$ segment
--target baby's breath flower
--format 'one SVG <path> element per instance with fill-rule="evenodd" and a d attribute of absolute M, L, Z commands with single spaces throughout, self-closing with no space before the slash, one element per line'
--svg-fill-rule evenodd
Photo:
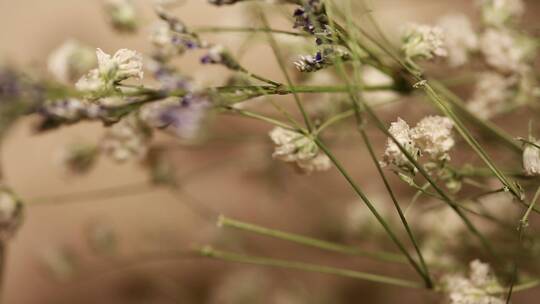
<path fill-rule="evenodd" d="M 411 138 L 422 152 L 430 155 L 433 160 L 443 161 L 451 159 L 448 153 L 455 143 L 452 134 L 453 123 L 451 119 L 441 116 L 429 116 L 422 119 L 411 131 Z"/>
<path fill-rule="evenodd" d="M 504 73 L 516 73 L 523 69 L 529 60 L 534 57 L 534 53 L 536 48 L 535 44 L 530 38 L 516 34 L 508 30 L 502 29 L 487 29 L 482 35 L 480 41 L 480 49 L 485 58 L 485 61 L 492 67 Z"/>
<path fill-rule="evenodd" d="M 120 49 L 112 56 L 104 52 L 98 48 L 96 53 L 98 61 L 98 68 L 90 71 L 77 82 L 76 86 L 78 90 L 92 94 L 94 97 L 98 97 L 113 90 L 115 85 L 120 82 L 129 78 L 143 78 L 142 63 L 142 55 L 134 51 L 126 49 Z"/>
<path fill-rule="evenodd" d="M 131 32 L 136 30 L 137 26 L 137 15 L 135 6 L 132 0 L 104 0 L 104 8 L 107 15 L 112 25 L 116 30 L 123 31 Z"/>
<path fill-rule="evenodd" d="M 101 142 L 101 147 L 104 152 L 109 155 L 115 160 L 121 162 L 131 159 L 143 159 L 146 155 L 149 148 L 149 144 L 152 134 L 150 128 L 138 117 L 138 113 L 134 113 L 124 118 L 109 128 Z"/>
<path fill-rule="evenodd" d="M 21 223 L 22 219 L 23 205 L 13 192 L 4 186 L 0 186 L 0 239 L 3 243 L 13 237 Z"/>
<path fill-rule="evenodd" d="M 434 27 L 427 25 L 411 24 L 405 28 L 402 38 L 402 49 L 406 57 L 410 59 L 431 59 L 436 56 L 444 57 L 448 54 L 444 44 L 444 31 L 439 27 Z"/>
<path fill-rule="evenodd" d="M 503 26 L 508 23 L 522 16 L 525 10 L 525 5 L 522 0 L 479 0 L 482 11 L 482 18 L 485 24 L 498 27 Z"/>
<path fill-rule="evenodd" d="M 445 36 L 444 34 L 445 45 L 448 51 L 448 61 L 451 66 L 456 67 L 465 64 L 468 60 L 470 52 L 477 50 L 478 46 L 478 38 L 468 18 L 464 15 L 459 14 L 457 15 L 449 15 L 442 17 L 437 24 L 444 30 Z"/>
<path fill-rule="evenodd" d="M 68 40 L 50 54 L 48 61 L 48 68 L 52 75 L 59 81 L 67 83 L 77 79 L 97 64 L 93 49 L 82 44 L 74 40 Z"/>
<path fill-rule="evenodd" d="M 470 272 L 468 277 L 456 274 L 450 275 L 446 275 L 443 279 L 443 289 L 448 298 L 449 304 L 502 304 L 506 302 L 504 300 L 494 295 L 493 291 L 502 289 L 497 280 L 493 274 L 489 265 L 481 262 L 479 260 L 475 260 L 470 263 Z"/>
<path fill-rule="evenodd" d="M 413 158 L 417 159 L 420 154 L 420 151 L 411 137 L 411 127 L 402 119 L 399 117 L 397 121 L 392 123 L 388 131 L 412 156 Z M 385 151 L 381 165 L 382 167 L 387 166 L 394 165 L 398 167 L 408 167 L 412 166 L 406 156 L 399 148 L 399 146 L 390 138 L 388 138 Z"/>
<path fill-rule="evenodd" d="M 515 78 L 511 77 L 506 77 L 500 74 L 492 72 L 485 72 L 480 75 L 475 87 L 472 98 L 467 104 L 467 108 L 472 112 L 482 118 L 487 119 L 504 110 L 509 105 L 513 95 L 512 87 L 515 85 Z"/>
<path fill-rule="evenodd" d="M 326 155 L 321 153 L 317 145 L 311 137 L 289 130 L 279 127 L 275 127 L 269 134 L 276 147 L 272 156 L 286 162 L 295 162 L 304 172 L 309 173 L 316 171 L 325 171 L 331 168 L 331 162 Z"/>
<path fill-rule="evenodd" d="M 523 166 L 527 175 L 532 176 L 540 176 L 540 150 L 537 146 L 530 144 L 526 143 L 524 148 L 523 157 Z M 540 140 L 534 141 L 535 145 L 540 145 Z"/>

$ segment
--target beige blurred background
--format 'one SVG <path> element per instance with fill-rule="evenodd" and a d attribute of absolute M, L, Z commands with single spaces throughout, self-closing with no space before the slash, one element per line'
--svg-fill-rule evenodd
<path fill-rule="evenodd" d="M 212 286 L 223 280 L 223 270 L 237 271 L 246 267 L 258 273 L 276 273 L 263 269 L 196 260 L 154 260 L 131 263 L 129 259 L 152 249 L 186 248 L 193 243 L 203 243 L 222 238 L 213 223 L 190 208 L 193 198 L 215 210 L 232 216 L 283 229 L 318 236 L 332 235 L 331 228 L 327 231 L 314 224 L 323 221 L 333 222 L 339 213 L 328 212 L 336 201 L 352 199 L 352 193 L 335 172 L 320 176 L 303 177 L 291 175 L 288 167 L 270 162 L 270 147 L 266 139 L 267 127 L 230 119 L 219 120 L 230 131 L 257 131 L 260 136 L 248 145 L 233 145 L 216 142 L 204 147 L 178 149 L 174 157 L 179 176 L 193 172 L 201 173 L 185 182 L 182 189 L 188 196 L 176 197 L 167 191 L 135 188 L 131 195 L 97 197 L 89 194 L 89 199 L 73 199 L 57 205 L 45 204 L 40 206 L 41 198 L 118 186 L 144 183 L 147 177 L 137 164 L 115 164 L 104 159 L 88 176 L 68 176 L 58 166 L 58 156 L 63 146 L 76 141 L 96 141 L 102 132 L 100 124 L 86 124 L 37 135 L 32 132 L 33 119 L 29 118 L 19 123 L 12 131 L 5 143 L 2 158 L 7 181 L 28 203 L 25 222 L 10 248 L 3 298 L 7 304 L 57 303 L 211 303 Z M 144 23 L 137 35 L 120 35 L 112 31 L 104 19 L 99 0 L 0 0 L 0 57 L 38 73 L 45 73 L 47 55 L 69 37 L 110 52 L 120 48 L 149 52 L 148 27 L 155 19 L 150 8 L 151 1 L 137 0 Z M 462 11 L 470 13 L 472 1 L 394 0 L 375 1 L 375 13 L 389 32 L 395 32 L 400 25 L 410 20 L 429 21 L 444 13 Z M 332 292 L 332 286 L 346 286 L 338 290 L 339 303 L 369 303 L 370 293 L 376 293 L 377 287 L 361 282 L 286 272 L 292 286 L 297 283 L 306 294 Z M 204 0 L 190 0 L 176 12 L 189 25 L 235 24 L 241 13 L 237 8 L 217 8 L 207 5 Z M 85 238 L 86 230 L 97 223 L 113 229 L 118 239 L 120 253 L 126 260 L 97 256 L 89 250 Z M 279 78 L 279 72 L 269 50 L 263 47 L 256 47 L 243 59 L 245 65 L 262 74 Z M 192 59 L 180 61 L 183 72 L 194 74 L 204 82 L 220 78 L 221 69 L 202 68 Z M 397 288 L 387 288 L 388 292 L 377 295 L 378 303 L 418 303 L 412 298 L 412 292 Z M 311 253 L 290 245 L 269 241 L 275 255 L 285 257 L 289 249 L 297 250 L 297 257 L 310 257 Z M 73 273 L 58 255 L 62 248 L 68 248 L 78 257 L 77 268 Z M 47 272 L 43 264 L 44 257 L 61 269 L 67 269 L 64 277 L 59 279 Z M 373 168 L 355 168 L 354 175 L 365 185 L 369 187 L 368 174 Z M 268 166 L 274 166 L 275 180 L 272 187 L 268 187 L 270 177 L 259 177 Z M 340 156 L 352 158 L 359 154 L 352 149 L 339 149 Z M 539 1 L 528 1 L 531 12 L 538 12 Z M 345 259 L 334 264 L 353 265 L 357 262 Z M 380 265 L 367 265 L 366 270 L 377 270 Z M 206 172 L 208 166 L 220 169 Z M 422 300 L 429 301 L 429 295 L 422 295 Z M 224 38 L 223 44 L 235 42 Z M 262 244 L 259 253 L 267 252 Z M 325 187 L 313 187 L 314 183 Z"/>

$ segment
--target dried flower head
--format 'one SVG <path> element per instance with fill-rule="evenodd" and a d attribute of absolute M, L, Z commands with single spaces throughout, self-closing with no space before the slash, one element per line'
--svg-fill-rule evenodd
<path fill-rule="evenodd" d="M 422 119 L 411 131 L 411 138 L 415 143 L 417 147 L 421 150 L 423 154 L 427 154 L 434 160 L 439 161 L 443 161 L 451 159 L 448 153 L 455 143 L 455 142 L 452 136 L 452 131 L 454 124 L 450 118 L 439 116 L 429 116 Z"/>
<path fill-rule="evenodd" d="M 445 45 L 448 51 L 448 56 L 447 58 L 450 66 L 456 67 L 467 63 L 470 53 L 478 49 L 478 38 L 469 19 L 464 15 L 458 14 L 456 15 L 446 15 L 439 20 L 438 25 L 444 30 L 445 36 L 444 34 Z"/>
<path fill-rule="evenodd" d="M 487 29 L 482 35 L 480 41 L 480 49 L 487 63 L 492 67 L 504 73 L 517 73 L 524 68 L 528 61 L 533 58 L 536 50 L 536 44 L 528 37 L 519 35 L 508 30 L 502 29 Z"/>
<path fill-rule="evenodd" d="M 482 15 L 483 22 L 487 25 L 498 27 L 503 26 L 510 22 L 514 21 L 523 15 L 525 11 L 525 3 L 521 0 L 480 0 Z"/>
<path fill-rule="evenodd" d="M 286 162 L 295 162 L 304 172 L 309 173 L 316 171 L 325 171 L 331 168 L 331 161 L 326 155 L 321 153 L 317 145 L 311 137 L 289 130 L 279 127 L 275 127 L 269 134 L 276 147 L 272 156 Z"/>
<path fill-rule="evenodd" d="M 504 300 L 494 295 L 494 291 L 502 289 L 497 280 L 493 274 L 489 265 L 481 262 L 479 260 L 475 260 L 470 263 L 470 271 L 468 277 L 456 274 L 452 275 L 448 275 L 443 278 L 443 289 L 448 298 L 449 304 L 502 304 L 506 302 Z"/>
<path fill-rule="evenodd" d="M 120 49 L 112 56 L 104 52 L 98 48 L 96 53 L 98 62 L 98 68 L 92 70 L 80 79 L 76 84 L 77 89 L 81 91 L 90 93 L 95 97 L 100 97 L 104 94 L 109 92 L 114 89 L 114 86 L 118 83 L 129 78 L 143 78 L 142 64 L 142 55 L 134 51 L 126 49 Z"/>
<path fill-rule="evenodd" d="M 104 0 L 104 8 L 112 26 L 118 31 L 131 32 L 135 31 L 137 27 L 137 15 L 135 6 L 133 0 Z"/>
<path fill-rule="evenodd" d="M 479 77 L 474 90 L 473 95 L 467 105 L 468 109 L 477 115 L 482 118 L 487 119 L 502 111 L 508 107 L 514 94 L 512 89 L 515 84 L 515 78 L 511 77 L 506 77 L 500 74 L 492 72 L 483 72 Z"/>
<path fill-rule="evenodd" d="M 74 40 L 69 40 L 65 42 L 58 48 L 51 53 L 48 60 L 48 68 L 52 75 L 59 81 L 67 83 L 76 80 L 95 66 L 97 62 L 94 51 L 93 49 Z"/>
<path fill-rule="evenodd" d="M 101 142 L 101 147 L 104 153 L 109 155 L 115 160 L 121 162 L 133 159 L 142 159 L 146 156 L 152 134 L 151 129 L 138 117 L 138 113 L 134 113 L 124 118 L 109 128 Z"/>
<path fill-rule="evenodd" d="M 392 122 L 388 131 L 409 153 L 413 158 L 417 159 L 420 155 L 420 151 L 411 137 L 411 128 L 403 119 L 399 118 L 396 122 Z M 388 138 L 381 166 L 387 166 L 394 165 L 400 168 L 411 168 L 412 165 L 404 153 L 403 154 L 398 145 L 390 138 Z"/>
<path fill-rule="evenodd" d="M 532 176 L 540 176 L 540 148 L 537 147 L 540 146 L 540 140 L 535 140 L 534 145 L 527 143 L 525 145 L 523 155 L 523 166 L 527 175 Z"/>
<path fill-rule="evenodd" d="M 448 52 L 445 48 L 444 41 L 444 31 L 439 27 L 433 27 L 428 25 L 410 24 L 406 28 L 402 36 L 402 50 L 407 58 L 412 59 L 431 59 L 436 56 L 443 57 L 447 56 Z"/>

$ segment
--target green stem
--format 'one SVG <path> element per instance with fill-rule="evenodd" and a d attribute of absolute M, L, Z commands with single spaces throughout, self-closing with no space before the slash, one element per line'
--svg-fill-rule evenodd
<path fill-rule="evenodd" d="M 355 247 L 347 246 L 309 237 L 260 226 L 232 219 L 221 215 L 218 220 L 218 226 L 237 229 L 275 238 L 288 241 L 307 246 L 329 251 L 350 255 L 357 256 L 367 257 L 383 261 L 402 263 L 407 261 L 400 255 L 387 252 L 374 252 L 362 250 Z"/>
<path fill-rule="evenodd" d="M 362 200 L 385 230 L 386 232 L 399 249 L 406 257 L 409 262 L 418 273 L 425 281 L 427 286 L 430 279 L 426 275 L 401 242 L 385 220 L 379 213 L 368 198 L 363 192 L 360 188 L 333 154 L 319 139 L 315 139 L 315 142 L 324 153 L 329 157 L 332 162 L 351 186 L 355 192 Z"/>
<path fill-rule="evenodd" d="M 380 283 L 411 288 L 423 288 L 422 284 L 412 281 L 379 275 L 351 270 L 313 264 L 301 262 L 263 257 L 253 256 L 224 251 L 216 250 L 209 246 L 204 247 L 196 250 L 197 253 L 205 257 L 232 262 L 252 264 L 256 265 L 289 269 L 328 274 Z"/>

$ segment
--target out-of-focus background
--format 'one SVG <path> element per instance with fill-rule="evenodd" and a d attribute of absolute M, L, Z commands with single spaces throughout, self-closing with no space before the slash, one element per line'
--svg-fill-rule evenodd
<path fill-rule="evenodd" d="M 65 173 L 58 164 L 62 148 L 72 142 L 97 140 L 104 130 L 101 125 L 87 123 L 42 134 L 32 132 L 33 118 L 28 118 L 17 124 L 3 144 L 2 159 L 6 180 L 27 203 L 24 225 L 10 246 L 3 298 L 8 304 L 52 303 L 228 303 L 232 290 L 243 289 L 246 294 L 262 295 L 243 303 L 432 303 L 437 298 L 427 293 L 320 275 L 269 269 L 197 259 L 170 258 L 166 252 L 199 244 L 226 242 L 253 253 L 318 262 L 375 272 L 392 266 L 341 258 L 281 242 L 218 229 L 211 217 L 213 211 L 276 228 L 333 240 L 344 240 L 339 227 L 347 202 L 354 200 L 354 195 L 335 170 L 319 175 L 306 176 L 297 174 L 288 165 L 270 160 L 272 148 L 267 137 L 268 127 L 238 119 L 219 119 L 217 134 L 231 137 L 240 134 L 252 134 L 241 142 L 219 140 L 219 136 L 205 145 L 182 147 L 174 151 L 174 163 L 181 181 L 181 193 L 146 187 L 147 176 L 137 163 L 116 164 L 105 159 L 88 175 L 76 176 Z M 64 41 L 71 38 L 109 52 L 122 48 L 134 49 L 144 53 L 149 51 L 149 26 L 155 20 L 150 1 L 137 1 L 143 24 L 136 35 L 119 34 L 111 30 L 104 17 L 100 0 L 0 0 L 0 55 L 2 60 L 14 63 L 36 73 L 46 73 L 46 57 Z M 462 12 L 472 15 L 472 1 L 394 0 L 377 0 L 373 6 L 377 19 L 389 33 L 397 33 L 400 26 L 408 21 L 430 21 L 445 13 Z M 189 0 L 174 13 L 189 25 L 234 25 L 244 14 L 240 6 L 217 8 L 201 0 Z M 338 154 L 345 159 L 360 183 L 373 192 L 380 190 L 370 182 L 375 173 L 373 165 L 360 159 L 368 157 L 363 148 L 358 145 L 337 145 Z M 243 63 L 257 72 L 278 79 L 281 75 L 270 50 L 263 45 L 252 48 L 243 58 Z M 204 84 L 221 78 L 222 68 L 202 67 L 192 57 L 178 62 L 184 72 L 193 75 Z M 98 253 L 90 247 L 88 239 L 102 230 L 116 247 L 114 254 Z M 527 1 L 529 23 L 534 24 L 540 5 L 537 1 Z M 213 35 L 218 40 L 232 48 L 237 46 L 236 39 Z M 163 135 L 156 140 L 169 143 L 174 140 Z M 380 145 L 384 138 L 375 134 Z M 402 276 L 415 276 L 410 270 Z"/>

